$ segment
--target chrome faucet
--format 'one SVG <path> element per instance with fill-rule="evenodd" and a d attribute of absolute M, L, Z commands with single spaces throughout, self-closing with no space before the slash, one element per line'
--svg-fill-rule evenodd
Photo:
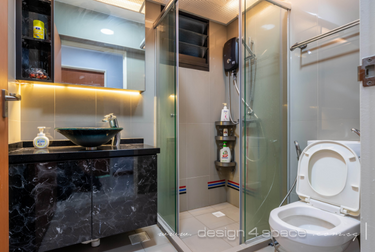
<path fill-rule="evenodd" d="M 356 129 L 357 128 L 352 128 L 351 131 L 359 136 L 360 136 L 360 130 Z"/>
<path fill-rule="evenodd" d="M 111 113 L 107 115 L 106 115 L 102 121 L 103 122 L 108 122 L 110 126 L 110 128 L 119 128 L 119 124 L 116 116 L 112 113 Z M 119 147 L 121 139 L 121 134 L 119 131 L 112 139 L 112 147 Z"/>

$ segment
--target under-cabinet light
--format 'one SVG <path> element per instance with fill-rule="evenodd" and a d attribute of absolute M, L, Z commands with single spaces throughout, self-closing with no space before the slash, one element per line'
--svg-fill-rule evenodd
<path fill-rule="evenodd" d="M 58 88 L 64 88 L 64 86 L 53 85 L 43 84 L 32 84 L 35 86 L 39 87 L 43 87 Z"/>
<path fill-rule="evenodd" d="M 140 92 L 138 91 L 119 90 L 110 90 L 102 89 L 88 88 L 74 87 L 68 86 L 69 89 L 73 89 L 90 90 L 98 91 L 111 92 L 120 93 L 124 93 L 132 95 L 140 95 Z"/>
<path fill-rule="evenodd" d="M 60 85 L 42 84 L 32 84 L 35 86 L 40 87 L 44 87 L 55 88 L 55 87 L 59 88 L 78 89 L 87 91 L 87 90 L 108 92 L 123 93 L 131 95 L 140 95 L 140 91 L 133 90 L 135 91 L 127 90 L 118 90 L 102 89 L 98 88 L 82 87 L 75 87 L 64 85 Z"/>

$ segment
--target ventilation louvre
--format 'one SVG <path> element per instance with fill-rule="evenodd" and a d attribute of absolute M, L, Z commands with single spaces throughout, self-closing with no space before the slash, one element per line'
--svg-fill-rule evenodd
<path fill-rule="evenodd" d="M 209 21 L 194 16 L 186 13 L 180 12 L 179 17 L 179 50 L 180 58 L 179 63 L 181 67 L 190 68 L 200 70 L 209 71 L 208 52 L 208 37 Z"/>

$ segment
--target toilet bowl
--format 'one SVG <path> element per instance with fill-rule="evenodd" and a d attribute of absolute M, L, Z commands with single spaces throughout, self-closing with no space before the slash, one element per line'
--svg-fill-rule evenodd
<path fill-rule="evenodd" d="M 296 191 L 301 201 L 292 203 L 272 210 L 269 221 L 273 237 L 278 241 L 282 248 L 289 252 L 344 252 L 355 241 L 360 232 L 359 208 L 360 202 L 360 165 L 358 155 L 359 148 L 351 149 L 348 145 L 341 142 L 329 141 L 315 141 L 306 147 L 299 160 Z"/>

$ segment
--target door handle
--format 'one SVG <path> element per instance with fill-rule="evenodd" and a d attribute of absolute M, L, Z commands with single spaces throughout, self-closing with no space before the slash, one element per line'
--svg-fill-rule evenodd
<path fill-rule="evenodd" d="M 1 91 L 1 97 L 2 107 L 3 109 L 2 114 L 3 118 L 9 117 L 8 116 L 8 101 L 20 101 L 21 99 L 21 95 L 14 93 L 10 93 L 8 96 L 8 91 L 4 89 L 2 90 Z"/>

